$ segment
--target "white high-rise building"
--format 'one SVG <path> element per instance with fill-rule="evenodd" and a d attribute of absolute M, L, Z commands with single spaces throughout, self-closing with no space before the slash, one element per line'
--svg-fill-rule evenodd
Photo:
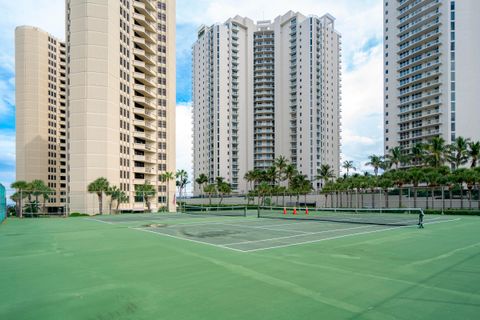
<path fill-rule="evenodd" d="M 338 176 L 340 157 L 340 118 L 341 96 L 340 34 L 334 29 L 334 18 L 329 15 L 319 17 L 290 12 L 271 21 L 260 21 L 255 23 L 250 19 L 237 16 L 221 24 L 216 24 L 209 27 L 203 26 L 198 30 L 198 38 L 193 47 L 193 108 L 194 178 L 205 173 L 212 182 L 218 177 L 222 177 L 231 184 L 235 191 L 244 192 L 248 189 L 244 177 L 246 172 L 253 169 L 265 170 L 272 166 L 276 157 L 283 156 L 293 163 L 301 173 L 311 179 L 316 176 L 318 168 L 323 164 L 329 164 Z M 194 193 L 198 194 L 201 190 L 195 185 Z"/>
<path fill-rule="evenodd" d="M 480 0 L 384 0 L 384 7 L 384 128 L 384 152 L 388 153 L 392 148 L 400 146 L 404 153 L 409 153 L 414 144 L 426 142 L 436 136 L 443 137 L 448 144 L 460 136 L 476 140 L 480 140 L 480 131 L 475 123 L 480 117 L 480 109 L 478 105 L 478 93 L 480 89 L 480 60 L 477 55 L 480 50 L 480 21 L 477 16 L 480 11 Z"/>

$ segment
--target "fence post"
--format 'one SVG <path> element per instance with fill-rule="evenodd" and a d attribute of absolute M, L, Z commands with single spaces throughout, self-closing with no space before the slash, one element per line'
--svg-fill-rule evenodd
<path fill-rule="evenodd" d="M 23 218 L 23 191 L 24 190 L 20 189 L 20 198 L 19 205 L 20 203 L 19 214 L 19 218 Z"/>

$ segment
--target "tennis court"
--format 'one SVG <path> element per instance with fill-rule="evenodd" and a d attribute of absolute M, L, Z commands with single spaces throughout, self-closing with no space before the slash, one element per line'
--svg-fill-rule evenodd
<path fill-rule="evenodd" d="M 258 211 L 231 210 L 227 216 L 222 212 L 191 212 L 187 214 L 133 214 L 71 218 L 27 219 L 9 219 L 0 226 L 0 319 L 285 319 L 477 319 L 480 312 L 480 240 L 478 236 L 480 221 L 477 217 L 425 216 L 425 229 L 417 229 L 417 215 L 398 212 L 388 215 L 348 213 L 335 213 L 310 210 L 308 214 L 300 208 L 295 216 L 289 209 L 285 216 L 275 208 L 265 208 L 258 219 Z"/>
<path fill-rule="evenodd" d="M 387 232 L 402 227 L 416 228 L 418 223 L 418 214 L 402 210 L 393 213 L 387 212 L 378 213 L 366 212 L 345 212 L 322 209 L 312 210 L 288 208 L 262 208 L 258 211 L 250 211 L 248 215 L 246 209 L 241 207 L 219 208 L 201 210 L 192 206 L 188 214 L 162 215 L 136 215 L 106 216 L 98 218 L 87 218 L 93 221 L 127 226 L 133 230 L 151 233 L 161 236 L 242 252 L 251 252 L 300 245 L 381 232 Z M 442 216 L 433 216 L 425 219 L 425 225 L 452 222 L 459 219 Z M 218 216 L 224 217 L 219 221 Z"/>

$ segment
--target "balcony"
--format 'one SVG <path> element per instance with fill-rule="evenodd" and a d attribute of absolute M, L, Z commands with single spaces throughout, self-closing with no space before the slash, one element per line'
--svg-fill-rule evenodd
<path fill-rule="evenodd" d="M 155 56 L 151 54 L 147 54 L 143 49 L 134 48 L 133 51 L 134 55 L 141 59 L 142 60 L 146 63 L 151 64 L 149 65 L 155 66 Z"/>
<path fill-rule="evenodd" d="M 137 68 L 143 72 L 147 75 L 154 76 L 156 76 L 156 73 L 154 68 L 149 66 L 147 66 L 145 62 L 140 60 L 133 60 L 133 66 Z"/>
<path fill-rule="evenodd" d="M 142 14 L 149 20 L 155 22 L 156 22 L 156 18 L 155 17 L 151 12 L 151 11 L 155 12 L 155 7 L 154 9 L 150 9 L 151 7 L 148 1 L 141 2 L 139 1 L 133 1 L 133 5 L 135 9 L 136 9 Z M 147 6 L 148 4 L 148 8 Z"/>
<path fill-rule="evenodd" d="M 133 16 L 134 20 L 139 24 L 143 26 L 147 30 L 151 32 L 156 32 L 156 30 L 154 26 L 149 20 L 152 20 L 146 18 L 148 17 L 143 14 L 139 13 L 134 13 Z"/>
<path fill-rule="evenodd" d="M 135 84 L 134 86 L 134 90 L 139 92 L 145 96 L 146 96 L 149 98 L 155 98 L 155 92 L 154 90 L 149 88 L 144 85 L 139 84 Z"/>
<path fill-rule="evenodd" d="M 146 43 L 145 39 L 140 37 L 135 36 L 133 39 L 134 43 L 141 47 L 144 50 L 150 54 L 156 54 L 156 48 L 152 45 L 148 43 Z"/>
<path fill-rule="evenodd" d="M 144 26 L 138 25 L 139 24 L 134 24 L 133 29 L 136 33 L 142 37 L 147 41 L 154 44 L 156 42 L 155 39 L 154 33 L 147 31 Z"/>
<path fill-rule="evenodd" d="M 134 125 L 144 129 L 151 130 L 156 130 L 154 123 L 155 122 L 149 121 L 147 121 L 135 119 L 133 122 Z"/>
<path fill-rule="evenodd" d="M 133 146 L 134 149 L 143 151 L 144 152 L 155 152 L 155 150 L 152 144 L 134 143 Z"/>
<path fill-rule="evenodd" d="M 145 108 L 156 109 L 155 102 L 155 101 L 156 100 L 147 98 L 140 96 L 134 96 L 133 99 L 133 101 L 145 107 Z"/>
<path fill-rule="evenodd" d="M 154 112 L 149 110 L 147 110 L 143 108 L 139 108 L 135 107 L 134 109 L 134 113 L 143 116 L 144 118 L 148 118 L 150 120 L 156 120 L 156 117 Z"/>
<path fill-rule="evenodd" d="M 139 72 L 135 72 L 134 74 L 134 78 L 139 81 L 143 83 L 147 86 L 154 87 L 156 87 L 155 80 L 155 78 L 147 75 L 143 73 Z"/>

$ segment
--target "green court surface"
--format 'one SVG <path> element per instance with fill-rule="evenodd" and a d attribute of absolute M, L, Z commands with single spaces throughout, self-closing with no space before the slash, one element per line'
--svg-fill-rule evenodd
<path fill-rule="evenodd" d="M 412 226 L 370 225 L 324 221 L 270 219 L 258 219 L 250 211 L 247 217 L 224 217 L 203 215 L 163 214 L 100 216 L 85 218 L 10 219 L 0 226 L 0 319 L 297 319 L 478 319 L 480 314 L 480 219 L 476 217 L 426 217 L 425 230 Z"/>

